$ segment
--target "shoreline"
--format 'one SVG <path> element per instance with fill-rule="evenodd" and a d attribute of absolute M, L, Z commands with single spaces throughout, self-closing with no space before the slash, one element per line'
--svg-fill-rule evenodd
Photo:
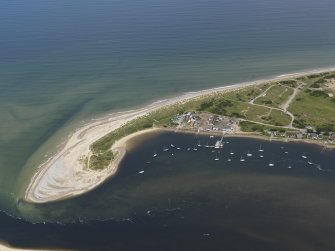
<path fill-rule="evenodd" d="M 256 139 L 260 140 L 269 141 L 289 143 L 298 143 L 311 144 L 319 146 L 324 148 L 328 150 L 332 150 L 335 149 L 335 144 L 325 144 L 319 141 L 315 140 L 302 139 L 288 138 L 273 137 L 271 140 L 269 136 L 267 136 L 252 132 L 241 132 L 237 133 L 228 133 L 224 135 L 224 138 L 245 138 Z M 193 134 L 197 134 L 197 131 L 190 130 L 184 129 L 186 130 L 177 130 L 166 128 L 160 128 L 161 131 L 166 131 L 178 133 Z M 222 136 L 222 132 L 209 132 L 203 131 L 198 134 L 201 135 L 211 135 Z"/>
<path fill-rule="evenodd" d="M 226 92 L 239 90 L 247 87 L 260 85 L 269 82 L 276 82 L 324 72 L 335 71 L 335 67 L 333 67 L 280 75 L 272 78 L 250 81 L 193 92 L 188 92 L 176 97 L 156 101 L 144 107 L 123 112 L 117 112 L 106 116 L 97 120 L 92 120 L 92 122 L 78 129 L 72 134 L 59 152 L 40 165 L 32 178 L 28 187 L 25 192 L 24 200 L 33 203 L 44 203 L 61 200 L 82 194 L 95 188 L 111 177 L 117 172 L 119 165 L 123 158 L 126 152 L 126 144 L 128 140 L 136 136 L 149 131 L 159 129 L 149 129 L 131 134 L 117 141 L 112 147 L 113 152 L 117 153 L 117 157 L 112 161 L 109 167 L 103 170 L 99 171 L 90 170 L 84 167 L 80 160 L 82 157 L 89 156 L 90 152 L 90 145 L 105 135 L 119 128 L 128 122 L 148 114 L 164 107 L 186 102 L 203 96 L 220 92 L 224 93 Z M 247 133 L 246 135 L 240 137 L 248 137 Z"/>

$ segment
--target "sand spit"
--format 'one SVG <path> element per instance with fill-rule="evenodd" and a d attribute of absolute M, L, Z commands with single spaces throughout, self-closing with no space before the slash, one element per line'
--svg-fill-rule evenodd
<path fill-rule="evenodd" d="M 67 198 L 87 192 L 102 183 L 112 175 L 116 173 L 119 164 L 125 153 L 125 146 L 128 139 L 142 132 L 136 133 L 128 136 L 115 143 L 112 147 L 113 152 L 118 152 L 117 157 L 107 169 L 100 171 L 95 171 L 87 169 L 80 161 L 84 156 L 88 156 L 90 152 L 89 146 L 103 136 L 117 129 L 126 123 L 139 117 L 146 115 L 151 112 L 166 106 L 180 103 L 209 94 L 242 89 L 249 86 L 258 85 L 268 82 L 285 80 L 312 74 L 331 71 L 335 71 L 335 67 L 326 69 L 320 69 L 297 73 L 284 75 L 268 79 L 264 79 L 226 86 L 200 91 L 187 93 L 180 96 L 155 102 L 145 107 L 138 109 L 120 113 L 111 114 L 99 120 L 96 120 L 74 132 L 65 145 L 57 154 L 44 163 L 39 166 L 26 191 L 25 196 L 26 201 L 37 203 L 44 203 Z"/>

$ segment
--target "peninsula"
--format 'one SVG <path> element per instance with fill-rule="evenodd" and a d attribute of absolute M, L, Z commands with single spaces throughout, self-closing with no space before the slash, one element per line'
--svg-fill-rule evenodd
<path fill-rule="evenodd" d="M 300 140 L 333 146 L 335 138 L 335 68 L 331 68 L 278 76 L 274 78 L 248 82 L 201 91 L 187 93 L 181 96 L 156 102 L 143 108 L 120 113 L 116 113 L 89 124 L 77 130 L 69 139 L 61 150 L 47 161 L 39 166 L 25 193 L 25 200 L 34 203 L 43 203 L 63 199 L 84 193 L 94 188 L 116 173 L 120 162 L 126 153 L 126 143 L 130 138 L 142 133 L 163 128 L 184 131 L 220 133 L 224 132 L 230 135 L 258 136 L 282 140 Z"/>

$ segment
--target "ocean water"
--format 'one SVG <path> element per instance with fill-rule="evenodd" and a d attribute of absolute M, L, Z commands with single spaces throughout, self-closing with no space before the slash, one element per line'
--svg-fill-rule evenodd
<path fill-rule="evenodd" d="M 80 0 L 67 1 L 17 0 L 2 0 L 0 4 L 0 200 L 0 210 L 12 215 L 34 221 L 67 221 L 77 220 L 74 213 L 84 206 L 76 199 L 60 208 L 51 210 L 55 215 L 47 213 L 54 205 L 47 206 L 48 210 L 44 211 L 24 203 L 19 199 L 38 165 L 57 150 L 75 128 L 103 115 L 144 105 L 154 101 L 187 92 L 288 73 L 323 67 L 334 66 L 335 52 L 335 35 L 333 31 L 335 2 L 330 0 L 312 1 L 293 0 L 289 1 L 204 0 L 160 1 L 100 0 L 96 1 Z M 107 194 L 98 189 L 91 200 L 110 209 L 111 215 L 97 208 L 89 208 L 90 213 L 82 216 L 91 219 L 123 218 L 131 208 L 120 197 L 120 205 L 110 204 L 106 198 Z M 14 232 L 24 223 L 18 221 L 19 226 L 9 224 L 1 230 L 0 240 L 14 238 L 13 233 L 5 235 L 11 225 Z M 68 243 L 60 238 L 58 243 Z M 194 161 L 190 159 L 187 165 L 191 165 Z M 214 163 L 208 162 L 209 167 Z"/>

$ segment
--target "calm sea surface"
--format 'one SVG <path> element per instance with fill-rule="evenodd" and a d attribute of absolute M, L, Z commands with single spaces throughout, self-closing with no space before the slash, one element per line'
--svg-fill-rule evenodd
<path fill-rule="evenodd" d="M 271 0 L 205 0 L 138 1 L 100 0 L 47 1 L 37 0 L 1 0 L 0 8 L 0 210 L 4 212 L 0 217 L 0 239 L 11 241 L 17 245 L 86 248 L 91 251 L 112 245 L 116 248 L 130 249 L 137 245 L 149 248 L 159 244 L 169 250 L 179 243 L 183 249 L 224 246 L 230 249 L 257 247 L 265 249 L 279 243 L 286 243 L 281 247 L 302 248 L 312 246 L 321 250 L 335 247 L 329 235 L 334 234 L 333 197 L 333 176 L 330 165 L 335 152 L 321 152 L 317 146 L 284 145 L 295 150 L 297 155 L 285 156 L 277 143 L 264 143 L 270 151 L 262 160 L 254 159 L 246 162 L 244 167 L 237 159 L 229 165 L 223 164 L 228 147 L 220 155 L 220 161 L 213 161 L 213 156 L 201 149 L 194 155 L 187 151 L 175 155 L 161 154 L 153 161 L 149 159 L 155 151 L 160 151 L 166 136 L 147 141 L 139 150 L 133 149 L 125 160 L 119 174 L 100 188 L 84 196 L 64 202 L 41 206 L 29 205 L 20 200 L 21 195 L 39 163 L 51 156 L 75 128 L 105 114 L 130 109 L 182 93 L 292 72 L 322 67 L 334 66 L 335 54 L 335 2 L 331 0 L 312 1 L 294 0 L 275 1 Z M 250 145 L 250 152 L 259 146 L 259 141 L 232 139 L 231 146 L 235 146 L 238 157 L 246 152 L 245 146 Z M 303 151 L 311 153 L 313 165 L 304 164 L 300 156 Z M 173 135 L 175 142 L 194 144 L 192 136 L 185 136 L 185 142 L 179 142 L 179 136 Z M 135 241 L 126 245 L 123 237 L 125 232 Z M 50 222 L 54 223 L 32 225 L 18 217 L 34 222 Z M 270 161 L 275 161 L 275 168 L 267 167 Z M 77 237 L 70 238 L 68 233 L 78 232 Z M 75 222 L 70 225 L 56 225 L 55 223 Z M 42 240 L 36 237 L 44 234 L 46 238 Z M 144 175 L 137 174 L 144 168 Z"/>

